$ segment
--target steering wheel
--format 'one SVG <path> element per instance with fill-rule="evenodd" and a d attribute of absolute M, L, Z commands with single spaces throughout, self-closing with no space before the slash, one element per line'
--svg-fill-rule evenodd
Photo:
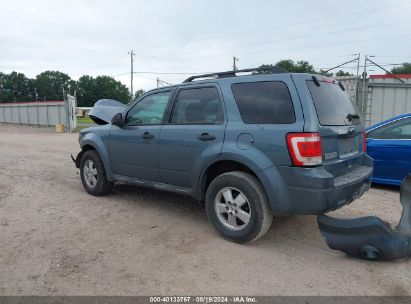
<path fill-rule="evenodd" d="M 152 120 L 156 120 L 161 121 L 161 118 L 156 116 L 153 116 L 149 117 L 150 122 Z"/>

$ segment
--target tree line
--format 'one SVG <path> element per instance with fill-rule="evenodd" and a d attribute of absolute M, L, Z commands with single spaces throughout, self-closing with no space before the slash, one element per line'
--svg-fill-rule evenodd
<path fill-rule="evenodd" d="M 0 102 L 19 102 L 53 100 L 63 100 L 63 89 L 66 93 L 73 94 L 76 92 L 78 106 L 93 106 L 97 100 L 105 98 L 115 99 L 124 103 L 130 102 L 131 97 L 129 89 L 123 84 L 112 77 L 103 75 L 95 77 L 84 75 L 80 77 L 77 81 L 72 79 L 67 74 L 57 71 L 46 71 L 39 74 L 34 78 L 28 78 L 23 73 L 13 72 L 8 74 L 0 72 Z M 140 95 L 145 92 L 139 89 L 135 94 Z"/>
<path fill-rule="evenodd" d="M 332 76 L 338 77 L 343 76 L 354 76 L 351 73 L 340 70 L 335 73 L 328 72 L 324 70 L 315 70 L 312 64 L 304 60 L 295 62 L 290 59 L 278 61 L 275 65 L 283 68 L 290 72 L 297 73 L 307 73 L 318 74 L 331 77 Z M 411 63 L 404 63 L 401 65 L 393 68 L 389 71 L 394 74 L 411 74 Z M 272 64 L 264 64 L 260 66 L 261 69 L 269 71 L 274 65 Z"/>
<path fill-rule="evenodd" d="M 128 88 L 123 84 L 112 77 L 103 75 L 95 77 L 84 75 L 80 77 L 77 81 L 70 78 L 70 76 L 60 71 L 46 71 L 39 74 L 34 78 L 29 78 L 22 74 L 14 71 L 8 74 L 0 72 L 0 102 L 21 102 L 41 100 L 62 100 L 63 96 L 63 90 L 68 93 L 72 94 L 76 93 L 78 106 L 93 106 L 97 100 L 105 98 L 115 99 L 124 103 L 130 102 L 131 94 Z M 351 76 L 352 74 L 339 70 L 335 74 L 322 70 L 318 71 L 314 69 L 313 65 L 306 61 L 299 61 L 295 62 L 290 59 L 280 61 L 275 64 L 264 64 L 259 67 L 262 69 L 269 69 L 275 65 L 283 68 L 290 72 L 301 73 L 311 73 L 329 76 Z M 411 63 L 405 63 L 390 70 L 395 74 L 411 74 Z M 145 93 L 141 89 L 134 92 L 134 98 L 138 97 Z"/>

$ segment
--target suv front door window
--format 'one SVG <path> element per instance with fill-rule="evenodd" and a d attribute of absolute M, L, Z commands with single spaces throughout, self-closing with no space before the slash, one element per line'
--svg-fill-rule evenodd
<path fill-rule="evenodd" d="M 159 181 L 159 174 L 157 160 L 158 153 L 157 146 L 162 123 L 172 91 L 161 91 L 163 92 L 154 93 L 142 98 L 127 111 L 124 125 L 120 127 L 114 125 L 110 132 L 109 145 L 110 159 L 113 172 L 117 175 L 138 178 L 153 181 Z"/>
<path fill-rule="evenodd" d="M 125 121 L 125 125 L 152 125 L 159 124 L 162 122 L 167 105 L 169 97 L 169 92 L 165 92 L 163 93 L 153 94 L 143 98 L 132 107 L 128 112 Z"/>

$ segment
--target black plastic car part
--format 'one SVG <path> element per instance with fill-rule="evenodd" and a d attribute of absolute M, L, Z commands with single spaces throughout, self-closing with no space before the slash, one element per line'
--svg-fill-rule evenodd
<path fill-rule="evenodd" d="M 328 246 L 332 249 L 341 251 L 351 256 L 371 260 L 392 260 L 411 256 L 411 174 L 409 174 L 401 184 L 400 199 L 403 209 L 400 221 L 396 228 L 392 229 L 390 225 L 379 218 L 375 216 L 347 219 L 335 218 L 323 215 L 317 217 L 319 227 L 322 235 Z"/>
<path fill-rule="evenodd" d="M 218 72 L 192 76 L 183 81 L 184 83 L 189 82 L 191 82 L 196 79 L 201 78 L 207 78 L 211 77 L 218 78 L 235 77 L 237 73 L 252 72 L 256 72 L 270 74 L 284 73 L 288 73 L 288 71 L 283 68 L 279 66 L 274 66 L 270 67 L 266 67 L 268 68 L 260 67 L 256 68 L 244 69 L 232 71 Z"/>

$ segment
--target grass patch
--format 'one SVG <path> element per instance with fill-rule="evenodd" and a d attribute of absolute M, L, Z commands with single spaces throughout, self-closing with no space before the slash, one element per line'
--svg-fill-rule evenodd
<path fill-rule="evenodd" d="M 89 126 L 78 126 L 71 132 L 75 133 L 87 128 L 91 127 Z"/>
<path fill-rule="evenodd" d="M 77 123 L 86 123 L 91 124 L 95 123 L 91 120 L 91 118 L 87 116 L 85 117 L 77 117 Z"/>

